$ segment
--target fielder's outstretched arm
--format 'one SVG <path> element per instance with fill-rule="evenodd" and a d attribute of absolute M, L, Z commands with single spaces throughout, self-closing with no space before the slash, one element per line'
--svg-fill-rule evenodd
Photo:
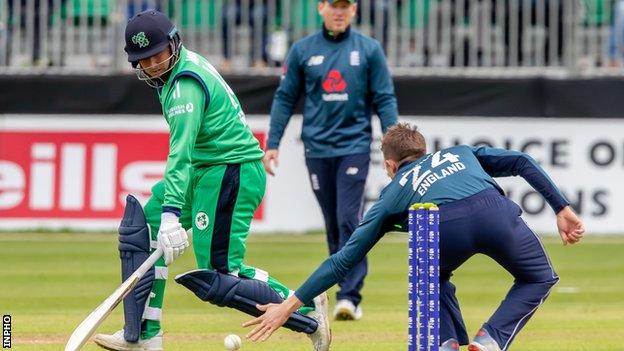
<path fill-rule="evenodd" d="M 521 152 L 497 148 L 483 147 L 471 147 L 472 152 L 477 158 L 484 169 L 490 176 L 495 177 L 520 176 L 526 180 L 530 185 L 544 197 L 557 215 L 557 226 L 564 245 L 570 244 L 574 244 L 580 241 L 585 230 L 583 224 L 571 208 L 568 202 L 554 182 L 537 162 L 529 155 Z"/>
<path fill-rule="evenodd" d="M 379 240 L 392 226 L 391 219 L 400 214 L 400 209 L 407 209 L 408 205 L 402 203 L 409 203 L 409 198 L 400 199 L 398 193 L 385 188 L 379 199 L 367 213 L 361 224 L 356 229 L 343 248 L 325 260 L 296 292 L 281 304 L 272 304 L 257 306 L 259 310 L 266 311 L 263 315 L 243 324 L 244 327 L 255 325 L 254 329 L 247 334 L 247 338 L 253 341 L 263 341 L 268 339 L 274 331 L 283 325 L 291 314 L 306 303 L 325 291 L 342 279 L 353 266 L 363 259 L 366 255 Z"/>
<path fill-rule="evenodd" d="M 561 192 L 550 177 L 546 173 L 543 169 L 530 155 L 517 151 L 503 149 L 499 148 L 481 147 L 471 147 L 472 151 L 485 171 L 492 177 L 522 176 L 531 186 L 543 196 L 555 212 L 557 213 L 569 204 Z"/>

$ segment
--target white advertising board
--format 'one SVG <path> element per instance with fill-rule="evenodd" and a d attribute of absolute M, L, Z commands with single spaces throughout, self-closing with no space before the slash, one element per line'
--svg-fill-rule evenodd
<path fill-rule="evenodd" d="M 147 199 L 151 185 L 163 175 L 168 139 L 166 126 L 161 116 L 64 116 L 0 115 L 0 228 L 4 230 L 27 228 L 114 230 L 118 224 L 126 193 L 136 194 L 143 202 Z M 620 199 L 624 198 L 624 119 L 565 119 L 444 117 L 416 117 L 402 116 L 401 120 L 417 124 L 427 139 L 430 151 L 460 143 L 517 149 L 528 153 L 538 160 L 563 191 L 585 222 L 588 234 L 624 234 L 624 226 L 617 220 L 624 212 Z M 280 163 L 275 177 L 268 177 L 267 191 L 263 205 L 256 215 L 252 229 L 256 232 L 298 232 L 323 229 L 323 219 L 310 187 L 300 138 L 301 118 L 293 116 L 280 146 Z M 524 217 L 537 232 L 555 233 L 555 216 L 540 196 L 524 181 L 517 177 L 498 179 L 505 192 L 524 209 Z M 380 130 L 375 122 L 375 138 L 366 194 L 368 205 L 375 200 L 379 192 L 389 181 L 383 172 L 379 144 Z M 247 120 L 256 137 L 265 141 L 269 123 L 269 116 L 248 116 Z"/>

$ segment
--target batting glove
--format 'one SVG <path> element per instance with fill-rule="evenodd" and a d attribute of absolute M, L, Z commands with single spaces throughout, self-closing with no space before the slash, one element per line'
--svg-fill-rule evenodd
<path fill-rule="evenodd" d="M 158 245 L 163 251 L 163 255 L 165 259 L 165 264 L 169 265 L 178 257 L 184 253 L 189 246 L 189 243 L 187 233 L 182 227 L 177 216 L 175 214 L 168 212 L 164 212 L 161 216 L 161 223 L 157 238 Z"/>

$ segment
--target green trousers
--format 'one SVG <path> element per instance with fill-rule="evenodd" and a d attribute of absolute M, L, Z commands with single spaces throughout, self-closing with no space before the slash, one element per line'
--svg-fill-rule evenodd
<path fill-rule="evenodd" d="M 246 242 L 253 215 L 261 202 L 265 192 L 266 176 L 261 160 L 249 163 L 213 166 L 194 170 L 190 187 L 186 195 L 186 203 L 179 221 L 185 229 L 192 229 L 193 247 L 198 269 L 214 269 L 224 273 L 237 274 L 241 277 L 257 279 L 267 282 L 281 297 L 286 298 L 293 293 L 280 282 L 269 276 L 267 272 L 244 264 L 244 258 L 246 251 Z M 162 258 L 157 261 L 155 279 L 143 318 L 141 339 L 148 339 L 157 334 L 161 328 L 163 302 L 168 271 Z M 164 195 L 164 181 L 159 181 L 152 189 L 152 195 L 144 209 L 151 234 L 152 250 L 156 249 L 156 243 Z M 312 309 L 306 306 L 301 312 L 306 313 Z"/>

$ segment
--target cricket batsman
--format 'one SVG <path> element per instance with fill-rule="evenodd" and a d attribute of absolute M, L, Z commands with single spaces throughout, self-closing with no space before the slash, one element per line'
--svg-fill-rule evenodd
<path fill-rule="evenodd" d="M 414 203 L 433 202 L 440 208 L 440 321 L 441 351 L 457 351 L 460 345 L 467 345 L 469 340 L 455 293 L 455 287 L 450 281 L 453 272 L 473 255 L 480 253 L 491 257 L 514 277 L 514 283 L 498 308 L 478 332 L 468 347 L 468 351 L 493 351 L 508 350 L 514 339 L 549 294 L 552 287 L 559 279 L 538 237 L 522 219 L 520 207 L 506 197 L 493 177 L 521 176 L 544 197 L 556 214 L 558 230 L 564 245 L 580 242 L 584 232 L 583 225 L 553 181 L 531 157 L 521 152 L 485 147 L 455 146 L 433 153 L 426 153 L 425 139 L 417 129 L 407 124 L 399 124 L 389 128 L 382 140 L 385 170 L 392 181 L 382 192 L 344 247 L 324 262 L 293 295 L 280 304 L 269 304 L 258 307 L 266 313 L 243 326 L 257 325 L 246 337 L 254 341 L 268 339 L 292 312 L 339 281 L 384 235 L 398 224 L 407 231 L 408 208 Z"/>
<path fill-rule="evenodd" d="M 125 31 L 125 51 L 140 80 L 156 89 L 170 133 L 169 150 L 164 178 L 152 188 L 152 195 L 144 208 L 130 195 L 119 230 L 119 248 L 122 261 L 122 279 L 127 278 L 158 246 L 165 252 L 151 273 L 146 274 L 132 293 L 124 299 L 125 327 L 112 335 L 97 334 L 94 340 L 101 347 L 111 350 L 163 350 L 163 333 L 161 329 L 162 310 L 168 266 L 189 247 L 187 231 L 193 234 L 193 246 L 198 269 L 176 277 L 176 281 L 186 286 L 203 300 L 259 316 L 255 305 L 281 301 L 291 295 L 291 291 L 264 271 L 244 264 L 247 238 L 253 215 L 264 195 L 266 176 L 262 161 L 264 154 L 245 121 L 245 115 L 236 96 L 216 70 L 206 59 L 184 47 L 174 24 L 161 12 L 149 10 L 130 18 Z M 307 333 L 313 341 L 314 351 L 328 350 L 330 339 L 327 311 L 327 294 L 321 293 L 314 301 L 293 314 L 287 325 L 293 330 Z"/>

